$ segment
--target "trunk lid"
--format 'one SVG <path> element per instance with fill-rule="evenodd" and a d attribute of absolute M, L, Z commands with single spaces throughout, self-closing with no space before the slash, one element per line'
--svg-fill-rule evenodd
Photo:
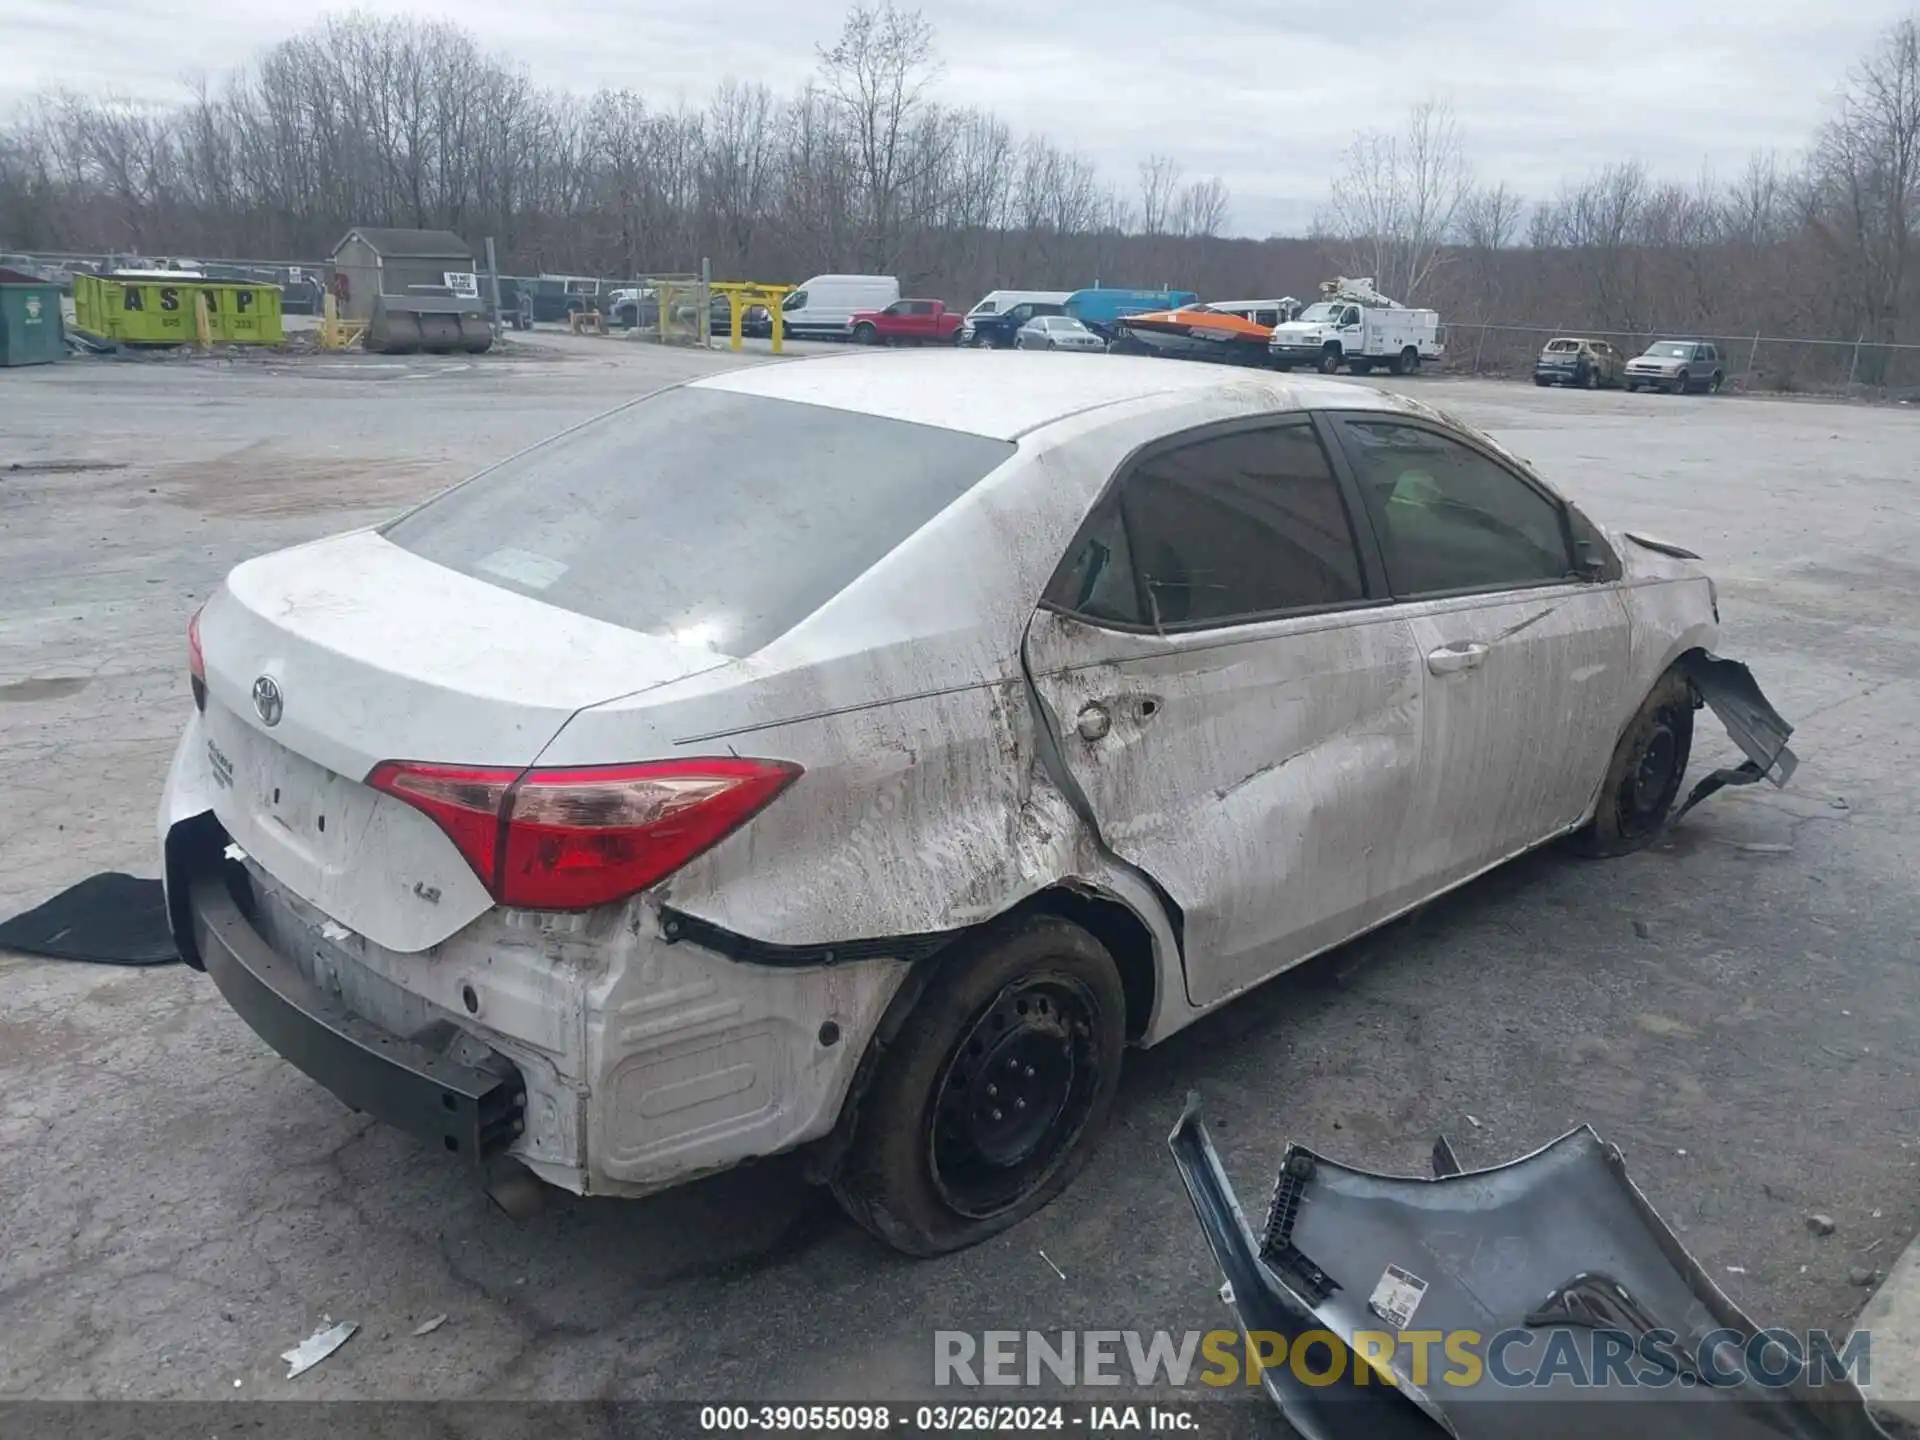
<path fill-rule="evenodd" d="M 577 710 L 729 663 L 715 652 L 578 615 L 419 558 L 372 532 L 360 532 L 262 558 L 238 567 L 200 617 L 209 695 L 203 724 L 218 797 L 214 810 L 234 841 L 287 887 L 342 925 L 391 949 L 412 953 L 437 944 L 492 907 L 491 897 L 452 842 L 426 814 L 361 782 L 383 759 L 517 767 L 530 765 Z"/>

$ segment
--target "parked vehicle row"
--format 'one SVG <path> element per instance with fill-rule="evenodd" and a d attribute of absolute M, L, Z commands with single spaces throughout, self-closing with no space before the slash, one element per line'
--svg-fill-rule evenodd
<path fill-rule="evenodd" d="M 1533 381 L 1539 386 L 1565 385 L 1588 389 L 1623 387 L 1631 393 L 1644 388 L 1672 393 L 1718 393 L 1725 381 L 1724 361 L 1716 345 L 1698 340 L 1659 340 L 1648 346 L 1645 352 L 1631 360 L 1607 341 L 1588 337 L 1558 337 L 1549 341 L 1536 361 Z"/>
<path fill-rule="evenodd" d="M 1203 303 L 1190 291 L 1092 287 L 1074 291 L 994 290 L 963 315 L 934 298 L 902 298 L 897 276 L 829 273 L 812 277 L 787 295 L 781 307 L 783 331 L 794 338 L 843 339 L 866 345 L 959 345 L 972 347 L 1089 352 L 1106 350 L 1334 373 L 1411 375 L 1445 356 L 1444 327 L 1434 309 L 1405 306 L 1379 293 L 1371 279 L 1339 277 L 1321 285 L 1322 299 L 1303 308 L 1292 297 Z M 1534 363 L 1535 385 L 1717 393 L 1726 379 L 1718 347 L 1703 341 L 1661 339 L 1634 360 L 1605 339 L 1576 335 L 1551 338 Z M 580 303 L 586 282 L 574 277 L 540 277 L 532 319 L 559 318 Z M 615 326 L 657 324 L 654 291 L 628 289 L 603 296 Z M 743 335 L 770 335 L 771 315 L 755 306 L 743 321 Z M 714 297 L 711 333 L 728 334 L 731 322 L 724 297 Z"/>

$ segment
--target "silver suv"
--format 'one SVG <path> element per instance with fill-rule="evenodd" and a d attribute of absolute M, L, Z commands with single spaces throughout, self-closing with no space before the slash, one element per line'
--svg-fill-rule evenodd
<path fill-rule="evenodd" d="M 1627 364 L 1624 375 L 1625 387 L 1630 392 L 1645 388 L 1677 394 L 1692 391 L 1718 393 L 1724 381 L 1723 359 L 1714 344 L 1695 341 L 1660 340 L 1649 346 L 1644 353 Z"/>

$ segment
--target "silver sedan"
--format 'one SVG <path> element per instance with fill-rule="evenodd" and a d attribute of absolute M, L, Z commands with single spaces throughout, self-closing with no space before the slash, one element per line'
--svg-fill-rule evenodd
<path fill-rule="evenodd" d="M 1021 327 L 1015 337 L 1015 349 L 1030 349 L 1096 351 L 1105 352 L 1107 341 L 1076 318 L 1062 315 L 1036 317 Z"/>

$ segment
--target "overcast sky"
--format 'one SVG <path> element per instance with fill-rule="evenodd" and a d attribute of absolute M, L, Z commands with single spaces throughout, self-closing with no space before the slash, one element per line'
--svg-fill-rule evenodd
<path fill-rule="evenodd" d="M 1692 180 L 1705 164 L 1730 177 L 1753 149 L 1800 150 L 1848 68 L 1915 0 L 1851 0 L 1826 7 L 1799 0 L 1610 0 L 1561 8 L 1535 0 L 1377 0 L 1355 6 L 1324 0 L 1075 0 L 1049 5 L 997 0 L 926 0 L 945 60 L 942 98 L 993 109 L 1021 132 L 1038 130 L 1095 158 L 1109 177 L 1133 184 L 1138 161 L 1156 149 L 1174 154 L 1192 175 L 1220 174 L 1232 190 L 1231 231 L 1256 235 L 1305 229 L 1355 128 L 1396 123 L 1412 101 L 1431 93 L 1454 104 L 1476 169 L 1537 199 L 1599 164 L 1637 156 L 1664 176 Z M 476 0 L 462 7 L 430 0 L 367 0 L 360 9 L 453 19 L 554 87 L 627 86 L 656 101 L 699 100 L 728 73 L 796 89 L 814 62 L 814 45 L 837 34 L 843 0 L 712 0 L 642 5 L 629 0 Z M 234 0 L 0 0 L 0 112 L 42 83 L 164 100 L 196 69 L 216 77 L 289 31 L 295 11 Z"/>

